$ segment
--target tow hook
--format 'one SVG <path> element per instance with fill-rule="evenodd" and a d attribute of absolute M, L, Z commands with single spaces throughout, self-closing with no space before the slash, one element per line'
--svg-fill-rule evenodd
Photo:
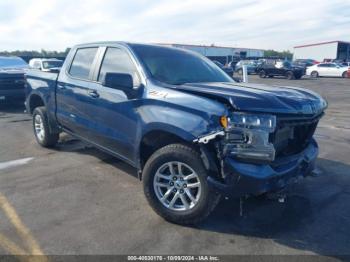
<path fill-rule="evenodd" d="M 287 196 L 286 192 L 284 191 L 278 191 L 280 192 L 275 192 L 267 193 L 266 198 L 269 200 L 276 200 L 280 203 L 285 203 Z"/>
<path fill-rule="evenodd" d="M 322 171 L 318 168 L 314 168 L 316 169 L 312 170 L 310 175 L 313 177 L 317 177 L 321 175 L 322 173 Z"/>

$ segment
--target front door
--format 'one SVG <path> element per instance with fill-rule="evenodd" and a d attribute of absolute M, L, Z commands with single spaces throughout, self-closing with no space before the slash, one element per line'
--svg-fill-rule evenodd
<path fill-rule="evenodd" d="M 140 100 L 138 97 L 130 97 L 117 87 L 113 88 L 103 86 L 102 83 L 107 72 L 116 73 L 126 73 L 132 75 L 135 88 L 140 85 L 140 79 L 135 66 L 127 51 L 123 49 L 114 47 L 107 47 L 105 51 L 100 68 L 96 74 L 96 81 L 90 85 L 90 89 L 96 91 L 98 95 L 92 109 L 93 111 L 92 120 L 94 124 L 91 135 L 94 142 L 118 155 L 125 160 L 134 161 L 133 158 L 135 150 L 135 143 L 138 130 L 138 115 L 135 109 L 139 104 Z"/>

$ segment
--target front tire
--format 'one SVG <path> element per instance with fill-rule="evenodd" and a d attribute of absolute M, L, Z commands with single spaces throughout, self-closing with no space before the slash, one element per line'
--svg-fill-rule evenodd
<path fill-rule="evenodd" d="M 191 147 L 181 144 L 171 144 L 156 151 L 149 159 L 146 163 L 143 172 L 143 183 L 145 195 L 149 203 L 156 213 L 165 219 L 173 223 L 185 225 L 198 223 L 207 217 L 219 202 L 220 196 L 210 189 L 208 185 L 207 178 L 208 174 L 202 163 L 199 153 Z"/>
<path fill-rule="evenodd" d="M 342 74 L 342 78 L 344 78 L 348 77 L 348 72 L 346 71 L 345 70 Z"/>
<path fill-rule="evenodd" d="M 55 146 L 59 138 L 59 134 L 57 133 L 52 133 L 49 127 L 47 115 L 45 107 L 38 107 L 34 109 L 33 114 L 33 128 L 35 137 L 37 141 L 41 146 L 49 148 Z"/>
<path fill-rule="evenodd" d="M 295 79 L 294 73 L 292 71 L 288 71 L 286 74 L 286 78 L 289 80 L 291 80 Z"/>
<path fill-rule="evenodd" d="M 259 77 L 261 78 L 265 78 L 266 76 L 266 72 L 263 70 L 262 69 L 259 73 Z"/>

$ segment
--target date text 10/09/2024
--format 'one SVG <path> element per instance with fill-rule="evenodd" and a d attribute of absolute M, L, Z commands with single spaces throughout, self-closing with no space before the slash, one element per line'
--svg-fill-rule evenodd
<path fill-rule="evenodd" d="M 202 255 L 196 256 L 167 256 L 157 255 L 153 256 L 152 255 L 148 256 L 128 256 L 127 259 L 129 261 L 220 261 L 219 257 L 215 256 Z"/>

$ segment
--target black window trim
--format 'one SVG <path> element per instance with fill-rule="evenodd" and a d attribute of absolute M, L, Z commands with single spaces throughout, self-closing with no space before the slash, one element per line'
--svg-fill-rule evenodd
<path fill-rule="evenodd" d="M 107 52 L 108 48 L 113 48 L 118 49 L 126 53 L 126 54 L 130 60 L 134 67 L 138 78 L 138 82 L 141 84 L 142 83 L 142 79 L 137 65 L 134 60 L 130 55 L 127 49 L 126 49 L 121 46 L 116 46 L 109 45 L 100 47 L 101 48 L 101 52 L 99 58 L 98 56 L 98 61 L 95 68 L 93 78 L 93 82 L 97 83 L 102 85 L 102 81 L 100 81 L 98 80 L 104 59 Z"/>
<path fill-rule="evenodd" d="M 77 47 L 75 51 L 74 55 L 71 60 L 68 69 L 66 70 L 66 74 L 71 78 L 77 80 L 88 82 L 94 82 L 92 77 L 96 66 L 96 63 L 99 57 L 100 47 L 98 46 L 88 46 L 84 47 Z M 73 62 L 76 56 L 78 51 L 82 49 L 92 49 L 90 48 L 97 49 L 96 53 L 89 71 L 88 79 L 77 77 L 72 75 L 70 72 Z"/>

